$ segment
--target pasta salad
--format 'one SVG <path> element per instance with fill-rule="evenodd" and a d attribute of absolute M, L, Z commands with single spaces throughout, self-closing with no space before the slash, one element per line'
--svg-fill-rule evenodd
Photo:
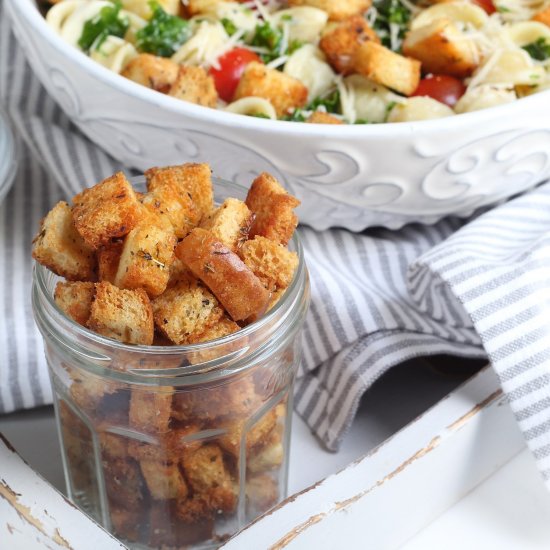
<path fill-rule="evenodd" d="M 128 79 L 178 99 L 243 115 L 300 122 L 334 124 L 359 124 L 412 121 L 445 117 L 507 103 L 550 87 L 550 0 L 274 0 L 221 1 L 213 0 L 48 0 L 45 17 L 49 25 L 65 40 L 97 62 Z"/>

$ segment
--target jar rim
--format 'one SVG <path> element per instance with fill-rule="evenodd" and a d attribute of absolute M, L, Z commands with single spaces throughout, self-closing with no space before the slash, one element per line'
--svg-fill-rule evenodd
<path fill-rule="evenodd" d="M 47 278 L 52 272 L 42 265 L 35 261 L 33 272 L 34 285 L 41 297 L 45 298 L 48 306 L 67 323 L 71 330 L 75 333 L 96 344 L 107 347 L 115 351 L 144 356 L 152 354 L 159 356 L 169 356 L 199 352 L 203 352 L 214 345 L 227 345 L 242 338 L 250 337 L 275 321 L 277 317 L 284 314 L 300 294 L 300 287 L 306 277 L 306 269 L 303 247 L 296 231 L 291 239 L 292 247 L 298 257 L 298 264 L 291 282 L 277 303 L 266 313 L 261 318 L 229 335 L 209 341 L 193 344 L 164 346 L 132 344 L 127 344 L 101 335 L 81 325 L 72 319 L 61 310 L 55 301 L 53 292 L 48 289 Z M 241 191 L 247 191 L 247 188 L 239 184 L 213 176 L 212 178 L 213 186 L 220 185 L 230 186 Z M 144 180 L 143 175 L 129 180 L 134 184 L 139 180 Z"/>

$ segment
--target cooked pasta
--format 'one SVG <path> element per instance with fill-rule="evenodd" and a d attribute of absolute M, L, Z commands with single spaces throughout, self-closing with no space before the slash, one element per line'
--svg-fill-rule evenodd
<path fill-rule="evenodd" d="M 366 0 L 342 3 L 337 0 L 312 1 L 264 0 L 232 1 L 202 0 L 49 0 L 52 4 L 46 15 L 47 22 L 63 39 L 105 67 L 154 90 L 180 100 L 189 101 L 243 115 L 302 122 L 343 122 L 351 124 L 402 122 L 439 118 L 504 104 L 550 88 L 550 0 L 484 0 L 483 7 L 473 0 L 372 0 L 372 5 Z"/>

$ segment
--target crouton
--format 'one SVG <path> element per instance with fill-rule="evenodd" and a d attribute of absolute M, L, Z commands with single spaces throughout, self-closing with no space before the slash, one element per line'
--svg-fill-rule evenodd
<path fill-rule="evenodd" d="M 123 505 L 121 506 L 110 506 L 109 512 L 113 531 L 116 536 L 124 540 L 135 542 L 139 540 L 140 536 L 140 532 L 143 522 L 143 510 L 129 510 Z"/>
<path fill-rule="evenodd" d="M 548 7 L 536 13 L 532 18 L 533 21 L 539 22 L 548 26 L 550 26 L 550 7 Z"/>
<path fill-rule="evenodd" d="M 250 472 L 255 473 L 261 472 L 278 468 L 281 466 L 284 458 L 284 449 L 282 441 L 282 431 L 281 426 L 276 426 L 267 438 L 265 445 L 256 452 L 251 453 L 248 459 L 247 468 Z"/>
<path fill-rule="evenodd" d="M 322 10 L 328 13 L 330 20 L 337 21 L 343 20 L 351 16 L 361 14 L 367 10 L 371 5 L 371 0 L 289 0 L 289 6 L 311 6 Z"/>
<path fill-rule="evenodd" d="M 102 461 L 105 486 L 109 503 L 113 506 L 123 507 L 128 510 L 139 511 L 144 499 L 144 485 L 139 466 L 133 459 L 111 459 Z"/>
<path fill-rule="evenodd" d="M 247 238 L 253 220 L 253 216 L 246 204 L 238 199 L 228 198 L 224 202 L 210 217 L 202 222 L 201 227 L 208 230 L 215 237 L 233 251 L 236 252 Z"/>
<path fill-rule="evenodd" d="M 95 292 L 95 288 L 94 283 L 88 282 L 58 282 L 55 289 L 54 298 L 57 305 L 64 313 L 76 322 L 85 327 L 91 313 L 91 307 Z"/>
<path fill-rule="evenodd" d="M 203 218 L 209 217 L 213 209 L 213 192 L 211 176 L 211 170 L 208 164 L 204 163 L 189 163 L 181 165 L 158 168 L 152 168 L 146 171 L 147 186 L 149 191 L 154 191 L 160 186 L 164 185 L 168 180 L 183 192 L 189 195 L 191 200 L 197 209 L 196 216 L 191 218 L 191 223 L 198 225 Z"/>
<path fill-rule="evenodd" d="M 117 173 L 98 184 L 76 195 L 73 199 L 73 221 L 76 228 L 84 240 L 91 248 L 96 249 L 103 245 L 107 245 L 113 238 L 123 237 L 133 229 L 138 223 L 140 214 L 140 204 L 132 187 L 122 172 Z"/>
<path fill-rule="evenodd" d="M 269 300 L 269 293 L 254 274 L 237 255 L 220 242 L 207 231 L 201 228 L 196 228 L 176 247 L 176 254 L 189 268 L 197 278 L 201 279 L 217 298 L 234 321 L 240 321 L 260 315 L 265 311 Z"/>
<path fill-rule="evenodd" d="M 126 437 L 104 431 L 105 428 L 108 428 L 108 423 L 105 425 L 100 425 L 97 430 L 102 456 L 104 459 L 109 460 L 116 458 L 121 459 L 129 458 L 128 451 L 128 441 Z"/>
<path fill-rule="evenodd" d="M 214 520 L 211 514 L 194 515 L 190 521 L 185 521 L 179 512 L 179 508 L 187 505 L 192 499 L 181 499 L 177 500 L 154 501 L 150 506 L 149 525 L 149 547 L 169 550 L 170 549 L 183 548 L 199 543 L 203 543 L 213 537 Z"/>
<path fill-rule="evenodd" d="M 416 89 L 420 80 L 420 61 L 400 55 L 383 46 L 372 41 L 368 41 L 360 45 L 355 54 L 353 63 L 354 71 L 376 82 L 401 93 L 405 95 L 411 95 Z"/>
<path fill-rule="evenodd" d="M 178 345 L 184 345 L 190 343 L 190 338 L 200 335 L 222 317 L 223 311 L 219 305 L 218 300 L 201 284 L 192 279 L 184 279 L 155 299 L 152 304 L 156 326 L 163 333 L 173 342 Z"/>
<path fill-rule="evenodd" d="M 464 78 L 470 75 L 478 65 L 479 57 L 475 43 L 458 30 L 454 23 L 449 19 L 442 18 L 411 31 L 407 34 L 403 43 L 403 54 L 412 56 L 420 61 L 424 72 L 429 73 L 453 75 L 458 78 Z"/>
<path fill-rule="evenodd" d="M 363 43 L 370 40 L 380 44 L 380 38 L 368 24 L 364 17 L 360 15 L 355 15 L 344 20 L 339 24 L 327 30 L 323 35 L 319 44 L 320 49 L 324 52 L 329 63 L 336 71 L 342 74 L 347 75 L 353 72 L 354 57 L 359 46 Z"/>
<path fill-rule="evenodd" d="M 119 265 L 120 257 L 122 253 L 124 242 L 121 240 L 100 248 L 97 253 L 98 267 L 98 277 L 99 281 L 107 281 L 114 284 Z"/>
<path fill-rule="evenodd" d="M 203 331 L 197 334 L 195 333 L 190 335 L 189 339 L 189 343 L 192 344 L 211 341 L 216 339 L 221 338 L 238 331 L 241 327 L 236 323 L 227 317 L 225 315 L 212 324 L 207 326 Z M 209 350 L 210 354 L 208 355 L 210 359 L 221 356 L 216 353 L 216 350 Z M 207 360 L 204 357 L 203 360 Z"/>
<path fill-rule="evenodd" d="M 173 400 L 172 416 L 180 421 L 192 424 L 198 420 L 209 422 L 222 420 L 226 423 L 226 419 L 241 420 L 248 418 L 261 404 L 261 400 L 256 394 L 253 382 L 249 376 L 221 385 L 215 386 L 207 386 L 201 389 L 194 389 L 190 391 L 182 391 L 175 394 Z M 211 403 L 217 403 L 214 408 Z"/>
<path fill-rule="evenodd" d="M 188 66 L 180 66 L 178 74 L 168 93 L 172 97 L 200 105 L 213 108 L 217 105 L 218 96 L 213 79 L 202 67 Z"/>
<path fill-rule="evenodd" d="M 320 111 L 315 111 L 306 119 L 305 123 L 322 124 L 334 124 L 339 125 L 344 123 L 342 120 L 328 113 Z"/>
<path fill-rule="evenodd" d="M 170 274 L 167 288 L 172 288 L 177 284 L 182 281 L 194 280 L 195 278 L 191 272 L 180 259 L 176 256 L 173 262 L 170 267 Z"/>
<path fill-rule="evenodd" d="M 269 291 L 273 292 L 279 289 L 283 289 L 288 287 L 293 279 L 294 273 L 298 264 L 298 257 L 296 253 L 289 250 L 282 245 L 276 242 L 261 236 L 257 235 L 253 240 L 249 240 L 244 243 L 239 253 L 244 262 L 255 274 Z"/>
<path fill-rule="evenodd" d="M 247 477 L 245 492 L 247 500 L 247 510 L 249 514 L 256 516 L 266 511 L 277 503 L 279 499 L 278 484 L 269 474 L 261 474 Z"/>
<path fill-rule="evenodd" d="M 104 336 L 115 339 L 128 344 L 152 345 L 154 332 L 153 314 L 151 304 L 146 292 L 142 289 L 132 290 L 126 290 L 120 289 L 105 281 L 96 284 L 96 296 L 92 304 L 91 315 L 87 324 L 89 328 Z"/>
<path fill-rule="evenodd" d="M 166 179 L 165 181 L 161 181 L 155 188 L 144 195 L 141 199 L 142 204 L 154 214 L 159 215 L 166 216 L 170 222 L 177 238 L 184 238 L 198 222 L 198 212 L 191 199 L 189 194 L 170 179 Z"/>
<path fill-rule="evenodd" d="M 159 92 L 167 94 L 178 77 L 179 69 L 179 65 L 173 61 L 169 59 L 145 53 L 143 53 L 130 60 L 121 72 L 121 75 L 137 83 Z"/>
<path fill-rule="evenodd" d="M 245 444 L 247 453 L 251 452 L 256 448 L 262 447 L 266 443 L 271 432 L 276 426 L 278 417 L 276 411 L 271 409 L 245 433 L 247 418 L 241 421 L 233 422 L 225 426 L 220 424 L 219 428 L 224 427 L 227 429 L 227 433 L 220 437 L 218 441 L 219 445 L 227 452 L 236 457 L 239 456 L 241 444 Z"/>
<path fill-rule="evenodd" d="M 196 495 L 200 494 L 213 512 L 221 511 L 228 513 L 233 511 L 236 505 L 237 497 L 235 486 L 225 466 L 221 449 L 216 444 L 210 443 L 203 446 L 195 452 L 184 457 L 181 463 L 187 480 Z"/>
<path fill-rule="evenodd" d="M 96 412 L 98 406 L 104 397 L 107 395 L 113 394 L 120 389 L 120 384 L 113 381 L 107 381 L 97 376 L 72 367 L 69 371 L 69 375 L 72 381 L 69 391 L 74 403 L 87 412 Z"/>
<path fill-rule="evenodd" d="M 158 387 L 153 391 L 147 391 L 140 389 L 132 389 L 131 393 L 129 413 L 129 426 L 143 433 L 159 434 L 168 432 L 169 428 L 172 401 L 173 387 Z"/>
<path fill-rule="evenodd" d="M 183 3 L 186 7 L 186 12 L 189 17 L 200 14 L 205 13 L 210 13 L 212 9 L 215 5 L 219 3 L 219 0 L 187 0 Z"/>
<path fill-rule="evenodd" d="M 128 443 L 128 455 L 138 461 L 171 462 L 178 462 L 186 454 L 194 452 L 201 447 L 202 442 L 197 435 L 201 429 L 199 424 L 188 424 L 184 426 L 178 425 L 171 427 L 170 431 L 166 433 L 157 435 L 157 442 L 153 443 L 137 440 L 130 440 Z"/>
<path fill-rule="evenodd" d="M 41 222 L 39 233 L 33 241 L 32 255 L 35 260 L 58 275 L 70 280 L 95 280 L 96 259 L 93 251 L 84 241 L 73 225 L 72 215 L 70 206 L 65 202 L 58 202 Z"/>
<path fill-rule="evenodd" d="M 266 67 L 264 64 L 257 62 L 252 62 L 247 65 L 236 89 L 234 96 L 233 101 L 246 97 L 259 97 L 268 100 L 274 107 L 278 117 L 284 116 L 294 109 L 305 105 L 308 97 L 308 89 L 298 80 L 278 70 Z"/>
<path fill-rule="evenodd" d="M 286 246 L 290 240 L 299 220 L 292 210 L 299 205 L 300 201 L 288 193 L 273 176 L 263 172 L 254 181 L 251 186 L 246 199 L 246 204 L 256 217 L 250 231 L 250 238 L 259 235 L 280 243 Z"/>
<path fill-rule="evenodd" d="M 115 286 L 126 289 L 144 289 L 151 298 L 163 293 L 167 286 L 170 274 L 170 266 L 174 259 L 174 250 L 177 240 L 170 225 L 163 225 L 162 217 L 150 214 L 143 218 L 135 228 L 131 230 L 125 239 L 115 279 Z"/>
<path fill-rule="evenodd" d="M 177 464 L 154 461 L 143 460 L 140 463 L 142 473 L 152 498 L 156 500 L 186 498 L 188 495 L 188 487 L 180 472 Z"/>

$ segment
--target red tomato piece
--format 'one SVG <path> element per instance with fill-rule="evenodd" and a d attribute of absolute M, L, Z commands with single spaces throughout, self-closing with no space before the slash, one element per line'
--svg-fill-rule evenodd
<path fill-rule="evenodd" d="M 245 48 L 237 47 L 222 55 L 218 60 L 219 69 L 212 67 L 209 72 L 214 80 L 215 86 L 220 97 L 227 102 L 231 101 L 235 92 L 236 88 L 245 68 L 252 61 L 261 62 L 261 60 L 257 54 Z"/>
<path fill-rule="evenodd" d="M 486 13 L 490 15 L 496 11 L 496 8 L 492 0 L 471 0 L 472 2 L 482 8 Z"/>
<path fill-rule="evenodd" d="M 447 105 L 452 108 L 465 92 L 466 88 L 462 81 L 454 77 L 446 75 L 431 75 L 422 79 L 412 96 L 427 96 Z"/>

